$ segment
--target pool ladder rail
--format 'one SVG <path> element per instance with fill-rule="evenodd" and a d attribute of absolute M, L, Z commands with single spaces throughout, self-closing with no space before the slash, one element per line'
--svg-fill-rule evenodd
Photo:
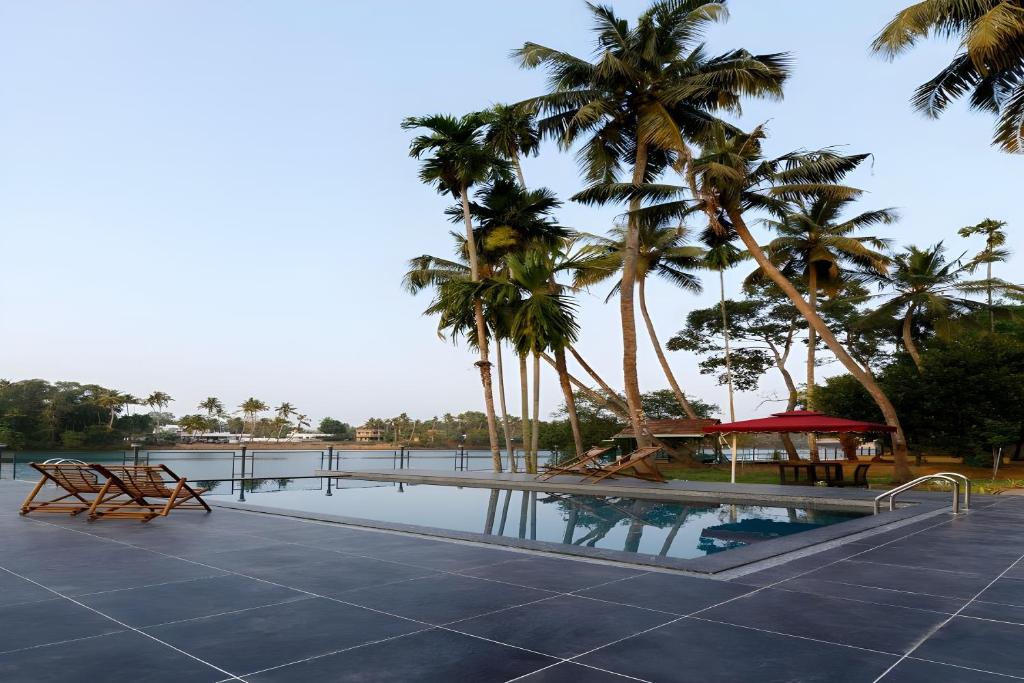
<path fill-rule="evenodd" d="M 951 483 L 953 487 L 952 510 L 954 514 L 960 514 L 960 484 L 962 480 L 964 487 L 964 498 L 963 511 L 968 511 L 970 507 L 971 493 L 971 481 L 964 475 L 952 472 L 941 472 L 920 477 L 879 495 L 874 500 L 874 514 L 879 514 L 881 502 L 888 497 L 890 511 L 895 510 L 895 499 L 898 494 L 930 481 L 945 481 Z"/>

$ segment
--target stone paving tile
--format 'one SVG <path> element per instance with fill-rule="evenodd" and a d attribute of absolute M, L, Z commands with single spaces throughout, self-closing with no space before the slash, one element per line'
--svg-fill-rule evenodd
<path fill-rule="evenodd" d="M 65 599 L 0 607 L 0 624 L 5 625 L 0 640 L 0 651 L 7 652 L 57 642 L 124 631 L 124 627 L 92 611 Z"/>
<path fill-rule="evenodd" d="M 380 586 L 372 586 L 339 594 L 338 598 L 352 603 L 433 624 L 443 624 L 457 620 L 467 619 L 486 613 L 551 597 L 551 592 L 531 588 L 507 585 L 470 577 L 447 574 L 442 574 Z"/>
<path fill-rule="evenodd" d="M 843 576 L 836 576 L 836 580 L 825 579 L 809 576 L 803 576 L 775 585 L 774 589 L 809 593 L 829 597 L 834 597 L 883 605 L 913 608 L 953 614 L 967 603 L 965 599 L 936 596 L 898 590 L 894 590 L 850 584 L 842 582 Z"/>
<path fill-rule="evenodd" d="M 902 661 L 881 680 L 887 683 L 1006 683 L 1013 680 L 1004 676 L 931 662 L 912 659 L 908 658 Z"/>
<path fill-rule="evenodd" d="M 961 616 L 1002 621 L 1024 625 L 1024 606 L 1014 606 L 985 602 L 978 599 L 971 603 L 961 612 Z"/>
<path fill-rule="evenodd" d="M 470 681 L 474 682 L 509 681 L 559 661 L 542 655 L 443 630 L 431 630 L 390 641 L 358 648 L 254 675 L 247 675 L 246 680 L 256 683 L 311 681 L 395 683 L 406 683 L 410 681 Z"/>
<path fill-rule="evenodd" d="M 135 632 L 129 631 L 101 637 L 67 643 L 52 647 L 37 648 L 0 656 L 0 681 L 7 683 L 68 683 L 129 681 L 133 683 L 212 683 L 226 678 L 224 673 Z"/>
<path fill-rule="evenodd" d="M 576 594 L 630 605 L 680 614 L 688 614 L 750 592 L 754 588 L 740 584 L 666 573 L 653 572 L 581 591 Z"/>
<path fill-rule="evenodd" d="M 872 587 L 904 591 L 955 598 L 970 599 L 987 586 L 992 578 L 986 575 L 934 570 L 929 568 L 905 567 L 879 563 L 863 562 L 858 560 L 847 561 L 807 574 L 806 578 L 825 579 L 835 579 Z"/>
<path fill-rule="evenodd" d="M 517 560 L 465 571 L 465 575 L 490 579 L 554 591 L 567 592 L 585 589 L 616 580 L 638 575 L 643 571 L 601 564 L 535 556 L 525 559 Z"/>
<path fill-rule="evenodd" d="M 237 674 L 279 665 L 302 658 L 322 655 L 342 649 L 415 631 L 424 627 L 407 620 L 319 598 L 305 600 L 144 629 L 148 633 L 206 661 Z"/>
<path fill-rule="evenodd" d="M 589 683 L 624 683 L 629 680 L 620 675 L 576 664 L 572 662 L 565 662 L 530 674 L 520 679 L 521 683 L 578 683 L 582 681 Z"/>
<path fill-rule="evenodd" d="M 664 624 L 676 618 L 669 614 L 632 607 L 610 604 L 572 596 L 559 596 L 549 600 L 450 624 L 456 630 L 559 657 L 569 658 L 641 631 Z"/>
<path fill-rule="evenodd" d="M 980 669 L 997 673 L 1019 676 L 1024 672 L 1024 649 L 1020 648 L 1024 636 L 1024 626 L 956 617 L 930 637 L 913 653 L 915 657 L 945 663 Z"/>
<path fill-rule="evenodd" d="M 78 598 L 82 603 L 113 617 L 131 626 L 139 627 L 207 616 L 219 613 L 308 598 L 308 594 L 245 577 L 228 575 L 210 578 L 101 593 Z"/>
<path fill-rule="evenodd" d="M 914 609 L 873 604 L 774 589 L 767 589 L 700 613 L 701 618 L 743 626 L 903 655 L 924 636 L 946 619 L 948 615 Z"/>
<path fill-rule="evenodd" d="M 737 683 L 743 681 L 762 683 L 869 683 L 899 659 L 895 656 L 693 619 L 682 620 L 601 649 L 579 658 L 581 663 L 650 681 L 686 683 Z"/>

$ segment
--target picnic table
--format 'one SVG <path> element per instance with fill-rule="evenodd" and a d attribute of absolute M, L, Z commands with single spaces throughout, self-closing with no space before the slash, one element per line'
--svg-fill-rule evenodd
<path fill-rule="evenodd" d="M 838 461 L 811 462 L 803 461 L 790 461 L 778 463 L 780 484 L 800 484 L 813 485 L 820 481 L 825 481 L 829 486 L 858 485 L 866 485 L 866 476 L 867 464 L 859 463 L 857 469 L 854 480 L 849 482 L 844 479 L 843 463 Z M 864 478 L 863 484 L 859 479 Z"/>

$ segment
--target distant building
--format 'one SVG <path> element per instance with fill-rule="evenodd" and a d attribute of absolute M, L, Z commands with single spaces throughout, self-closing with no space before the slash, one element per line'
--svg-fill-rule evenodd
<path fill-rule="evenodd" d="M 703 427 L 720 423 L 719 419 L 658 419 L 646 421 L 649 432 L 665 447 L 664 455 L 673 461 L 684 455 L 695 457 L 707 445 L 713 448 L 714 440 L 703 434 Z M 621 454 L 629 453 L 638 446 L 631 427 L 628 426 L 610 438 L 618 446 Z"/>
<path fill-rule="evenodd" d="M 369 427 L 360 427 L 355 430 L 355 440 L 358 442 L 368 442 L 383 441 L 385 438 L 385 430 L 381 428 Z"/>

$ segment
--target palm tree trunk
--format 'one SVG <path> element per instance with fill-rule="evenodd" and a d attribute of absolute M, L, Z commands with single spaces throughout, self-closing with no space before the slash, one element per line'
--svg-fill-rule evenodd
<path fill-rule="evenodd" d="M 646 277 L 639 277 L 637 282 L 639 305 L 649 337 L 654 347 L 656 355 L 678 403 L 690 419 L 700 419 L 680 388 L 659 341 L 652 321 L 649 315 L 646 303 L 645 288 Z"/>
<path fill-rule="evenodd" d="M 515 471 L 517 469 L 514 464 L 514 456 L 512 440 L 511 422 L 507 410 L 501 347 L 501 342 L 498 340 L 495 347 L 498 378 L 498 383 L 499 403 L 502 416 L 504 434 L 510 470 Z"/>
<path fill-rule="evenodd" d="M 532 443 L 529 406 L 528 370 L 527 369 L 527 353 L 519 353 L 519 361 L 521 404 L 522 442 L 522 447 L 524 455 L 524 468 L 529 472 L 529 456 Z"/>
<path fill-rule="evenodd" d="M 905 349 L 910 356 L 920 374 L 923 374 L 923 365 L 921 357 L 912 336 L 912 321 L 914 309 L 912 304 L 908 309 L 904 317 L 902 324 L 902 339 Z"/>
<path fill-rule="evenodd" d="M 474 314 L 477 336 L 477 343 L 480 359 L 476 364 L 479 369 L 484 396 L 485 410 L 492 461 L 495 472 L 502 472 L 502 463 L 498 439 L 490 364 L 488 354 L 488 342 L 482 300 L 475 296 L 473 303 Z M 479 267 L 468 197 L 468 186 L 463 184 L 460 191 L 464 222 L 466 229 L 468 256 L 470 262 L 471 278 L 473 282 L 479 281 Z"/>
<path fill-rule="evenodd" d="M 992 298 L 992 264 L 990 260 L 987 265 L 987 304 L 989 315 L 990 333 L 995 333 L 994 320 L 994 314 Z"/>
<path fill-rule="evenodd" d="M 584 447 L 575 405 L 574 397 L 569 379 L 564 348 L 560 346 L 554 350 L 556 366 L 560 384 L 566 404 L 566 408 L 573 438 L 577 458 L 582 456 L 584 452 Z"/>
<path fill-rule="evenodd" d="M 886 423 L 896 429 L 892 437 L 894 458 L 894 480 L 901 482 L 909 481 L 911 474 L 907 458 L 908 449 L 904 433 L 895 409 L 888 397 L 872 376 L 859 365 L 839 342 L 825 323 L 803 298 L 792 284 L 770 261 L 753 237 L 740 212 L 734 209 L 729 209 L 728 214 L 745 246 L 763 271 L 779 286 L 843 365 L 862 385 L 875 401 L 883 415 Z"/>
<path fill-rule="evenodd" d="M 589 398 L 598 406 L 606 408 L 624 420 L 629 421 L 629 413 L 626 406 L 621 399 L 614 401 L 605 396 L 593 390 L 570 373 L 568 373 L 567 377 L 572 385 Z M 547 354 L 541 354 L 541 356 L 552 368 L 556 368 L 555 360 Z"/>
<path fill-rule="evenodd" d="M 602 389 L 607 394 L 609 401 L 613 402 L 620 406 L 622 410 L 624 418 L 628 419 L 628 407 L 622 400 L 618 393 L 613 390 L 596 372 L 583 358 L 574 347 L 570 345 L 568 349 L 575 359 L 580 365 Z"/>
<path fill-rule="evenodd" d="M 808 351 L 806 367 L 807 375 L 805 397 L 805 409 L 814 410 L 813 394 L 815 386 L 815 370 L 817 337 L 814 325 L 808 325 Z M 817 275 L 813 262 L 808 273 L 808 304 L 817 316 Z M 816 437 L 815 433 L 808 433 L 809 460 L 813 462 L 819 462 L 819 456 Z"/>
<path fill-rule="evenodd" d="M 512 154 L 512 160 L 517 176 L 520 185 L 525 191 L 526 187 L 525 180 L 520 161 L 519 154 Z"/>
<path fill-rule="evenodd" d="M 651 446 L 652 440 L 647 428 L 646 421 L 642 406 L 637 369 L 637 346 L 634 301 L 634 295 L 637 276 L 637 264 L 639 252 L 639 227 L 636 213 L 641 207 L 641 199 L 637 197 L 630 201 L 630 213 L 627 224 L 627 231 L 623 254 L 622 276 L 620 290 L 620 313 L 623 343 L 623 369 L 625 396 L 630 415 L 630 422 L 638 447 Z M 647 162 L 647 142 L 637 138 L 637 146 L 632 181 L 635 186 L 643 184 Z"/>
<path fill-rule="evenodd" d="M 734 398 L 734 388 L 731 364 L 731 341 L 728 326 L 728 320 L 725 302 L 724 268 L 719 268 L 720 294 L 720 308 L 722 320 L 728 394 L 730 417 L 731 423 L 736 421 Z M 733 433 L 730 440 L 730 483 L 736 483 L 737 443 L 737 435 Z"/>
<path fill-rule="evenodd" d="M 540 360 L 538 355 L 535 351 L 533 358 L 533 421 L 531 437 L 531 452 L 527 471 L 532 474 L 536 474 L 538 470 L 539 426 L 540 394 Z"/>

